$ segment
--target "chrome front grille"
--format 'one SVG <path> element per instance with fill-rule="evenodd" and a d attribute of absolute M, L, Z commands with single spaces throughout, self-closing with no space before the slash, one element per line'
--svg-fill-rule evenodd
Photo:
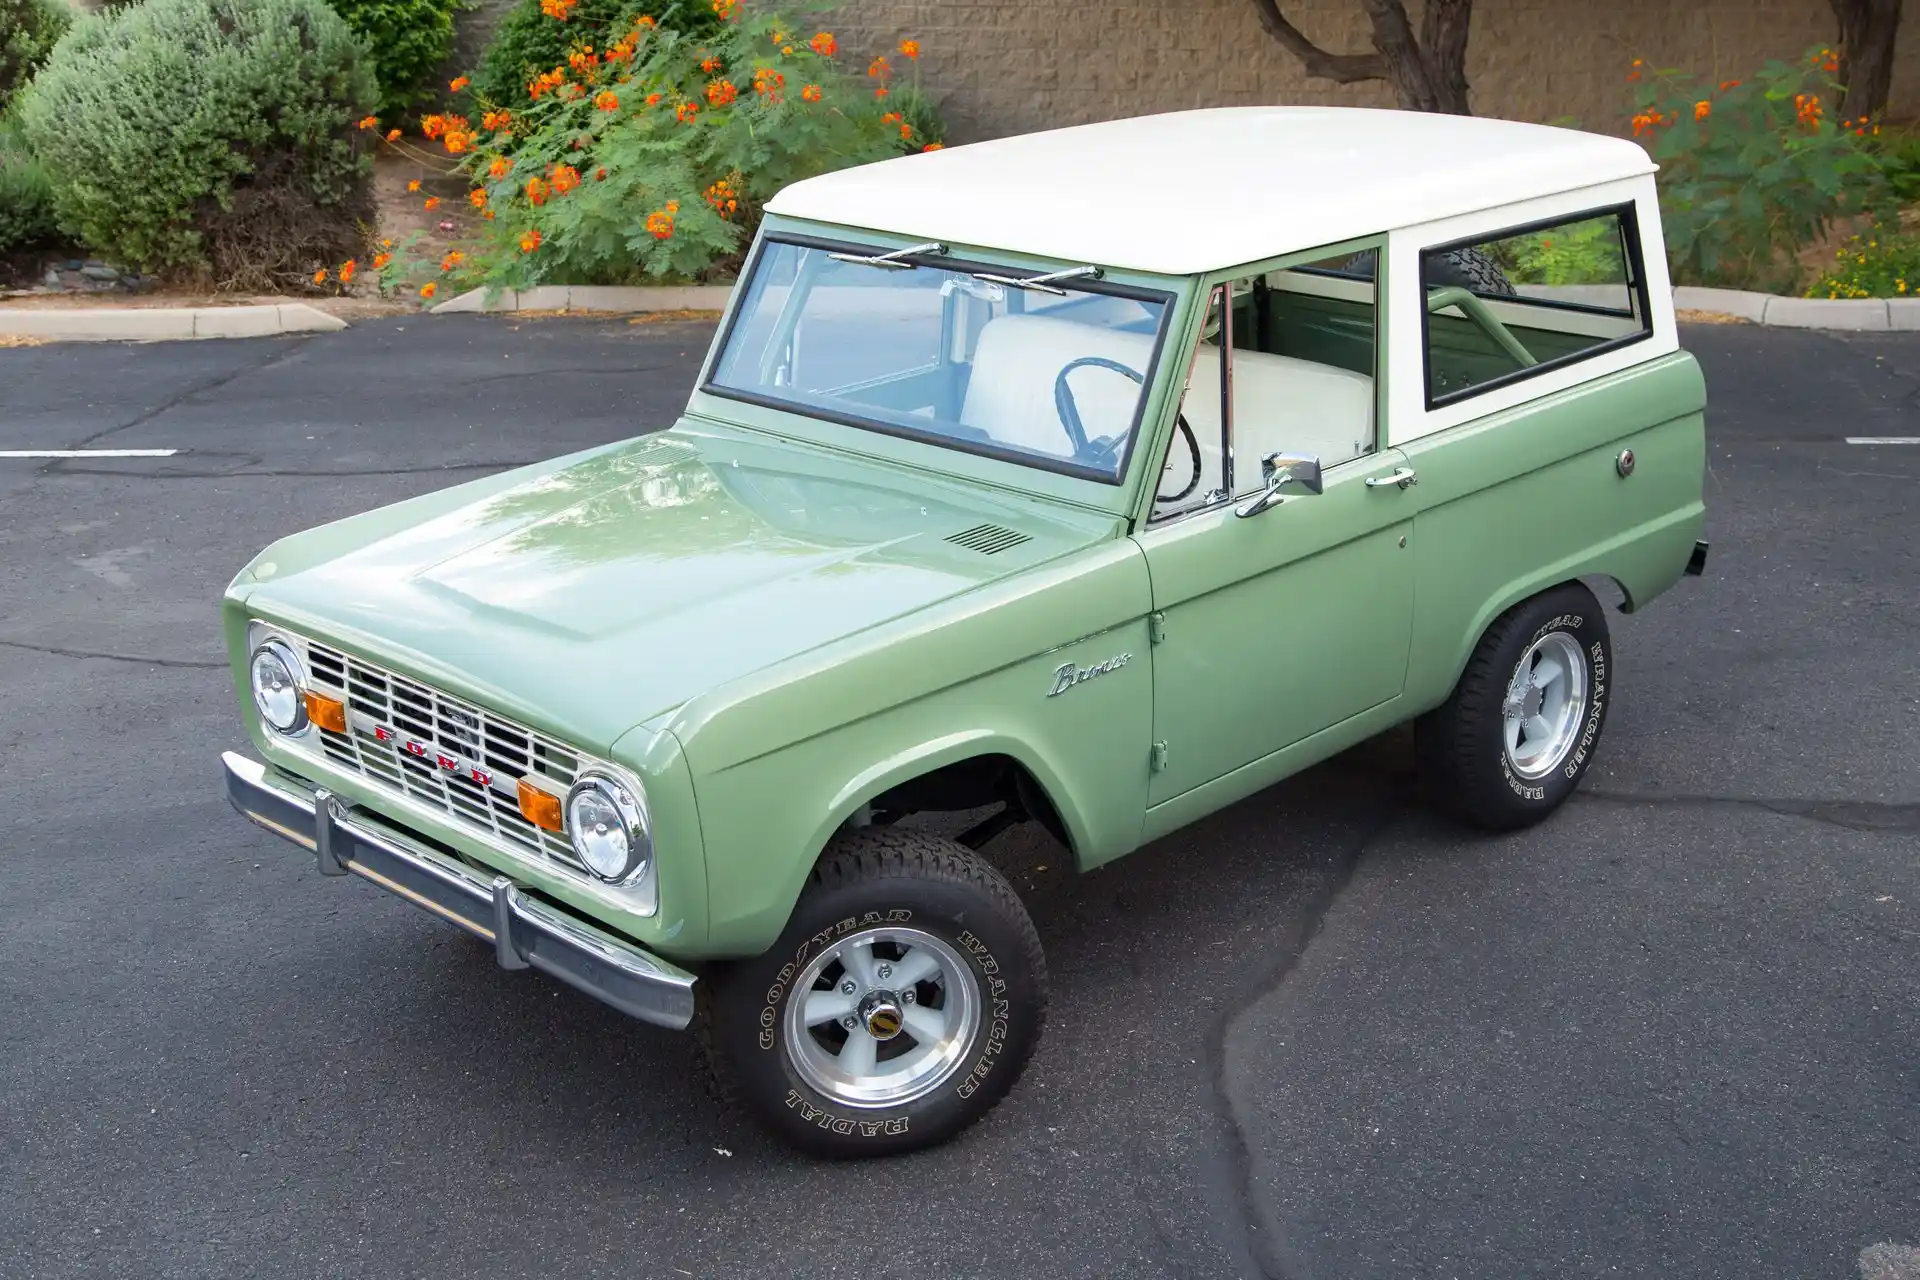
<path fill-rule="evenodd" d="M 347 703 L 349 733 L 316 728 L 315 736 L 326 758 L 384 789 L 445 812 L 457 824 L 494 843 L 544 857 L 584 874 L 567 836 L 534 826 L 519 812 L 517 780 L 530 773 L 539 773 L 566 790 L 589 760 L 555 740 L 463 700 L 319 642 L 290 637 L 300 647 L 314 689 Z M 409 744 L 426 748 L 425 756 L 409 750 Z M 443 760 L 457 761 L 460 768 L 443 767 Z"/>

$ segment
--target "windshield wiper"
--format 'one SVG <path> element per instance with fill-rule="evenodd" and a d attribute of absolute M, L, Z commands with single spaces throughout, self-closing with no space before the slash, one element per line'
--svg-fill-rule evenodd
<path fill-rule="evenodd" d="M 1098 279 L 1102 274 L 1101 269 L 1090 264 L 1050 273 L 1022 278 L 984 272 L 970 273 L 973 278 L 995 284 L 1026 290 L 1038 290 L 1062 296 L 1066 295 L 1067 291 L 1053 286 L 1050 282 L 1084 278 Z"/>
<path fill-rule="evenodd" d="M 947 246 L 939 242 L 929 242 L 878 255 L 864 255 L 841 252 L 832 252 L 827 256 L 832 260 L 891 269 L 914 269 L 916 264 L 902 260 L 908 257 L 926 254 L 944 255 Z"/>

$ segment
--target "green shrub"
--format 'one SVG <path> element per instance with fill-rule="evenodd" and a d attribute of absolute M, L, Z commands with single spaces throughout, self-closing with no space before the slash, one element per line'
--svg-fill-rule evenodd
<path fill-rule="evenodd" d="M 1879 137 L 1876 157 L 1896 200 L 1902 204 L 1920 204 L 1920 132 L 1909 126 L 1906 130 L 1895 131 L 1889 130 L 1884 137 Z M 1877 138 L 1880 132 L 1877 126 L 1874 131 Z"/>
<path fill-rule="evenodd" d="M 456 0 L 332 0 L 333 7 L 369 49 L 380 92 L 379 113 L 394 123 L 425 96 L 427 78 L 445 61 L 452 43 Z"/>
<path fill-rule="evenodd" d="M 1806 291 L 1810 298 L 1887 298 L 1920 297 L 1920 233 L 1889 229 L 1851 237 L 1836 251 L 1835 264 Z"/>
<path fill-rule="evenodd" d="M 0 254 L 52 242 L 57 236 L 50 181 L 45 169 L 31 154 L 14 125 L 0 118 Z"/>
<path fill-rule="evenodd" d="M 311 271 L 311 263 L 343 260 L 362 240 L 360 224 L 371 215 L 369 164 L 354 123 L 371 109 L 377 90 L 364 51 L 343 20 L 320 0 L 147 0 L 138 6 L 79 22 L 20 101 L 27 142 L 49 171 L 60 223 L 104 256 L 145 272 L 200 278 L 223 288 L 261 289 L 282 286 Z"/>
<path fill-rule="evenodd" d="M 489 108 L 477 125 L 460 116 L 426 118 L 423 129 L 454 155 L 473 187 L 470 203 L 486 212 L 479 243 L 442 261 L 450 283 L 524 288 L 541 282 L 622 283 L 645 278 L 701 278 L 735 266 L 769 196 L 793 181 L 925 146 L 891 103 L 891 65 L 884 59 L 844 67 L 836 38 L 814 26 L 723 1 L 727 21 L 700 39 L 639 19 L 590 53 L 577 46 L 568 60 L 536 78 L 513 109 Z M 393 286 L 419 271 L 400 254 L 384 268 L 383 283 Z"/>
<path fill-rule="evenodd" d="M 1867 125 L 1858 121 L 1833 122 L 1825 105 L 1839 100 L 1841 86 L 1832 78 L 1838 61 L 1830 49 L 1817 48 L 1796 64 L 1771 62 L 1746 80 L 1704 81 L 1677 71 L 1652 69 L 1637 61 L 1629 78 L 1638 81 L 1633 129 L 1662 167 L 1658 183 L 1674 282 L 1790 292 L 1800 281 L 1794 252 L 1826 232 L 1836 218 L 1866 212 L 1885 215 L 1889 191 Z"/>
<path fill-rule="evenodd" d="M 0 110 L 4 110 L 13 96 L 46 60 L 52 49 L 71 24 L 73 13 L 64 0 L 0 0 Z"/>
<path fill-rule="evenodd" d="M 566 64 L 569 52 L 576 46 L 603 48 L 617 40 L 640 13 L 650 14 L 661 26 L 701 40 L 716 34 L 723 25 L 706 0 L 665 0 L 653 4 L 634 0 L 578 0 L 566 8 L 567 18 L 558 21 L 543 11 L 542 0 L 520 0 L 501 20 L 472 76 L 472 92 L 478 101 L 498 106 L 524 102 L 529 80 L 535 75 Z"/>

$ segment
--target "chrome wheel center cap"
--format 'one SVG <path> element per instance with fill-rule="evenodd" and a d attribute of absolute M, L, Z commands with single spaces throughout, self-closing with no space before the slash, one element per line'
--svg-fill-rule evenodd
<path fill-rule="evenodd" d="M 900 1034 L 904 1025 L 903 1013 L 897 997 L 891 992 L 877 990 L 868 994 L 859 1004 L 859 1015 L 867 1030 L 876 1040 L 887 1041 Z"/>

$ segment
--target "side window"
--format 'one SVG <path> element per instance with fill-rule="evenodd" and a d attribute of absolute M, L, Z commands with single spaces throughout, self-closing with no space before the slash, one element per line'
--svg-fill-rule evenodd
<path fill-rule="evenodd" d="M 1157 520 L 1262 488 L 1261 459 L 1278 452 L 1310 454 L 1330 468 L 1376 451 L 1375 378 L 1378 327 L 1374 253 L 1366 251 L 1252 275 L 1216 288 L 1193 360 L 1178 426 L 1171 441 L 1153 513 Z M 1222 382 L 1231 387 L 1231 406 L 1223 403 Z"/>
<path fill-rule="evenodd" d="M 1501 232 L 1491 237 L 1424 250 L 1420 257 L 1425 310 L 1425 361 L 1428 407 L 1436 407 L 1629 343 L 1650 334 L 1644 276 L 1631 205 Z"/>

